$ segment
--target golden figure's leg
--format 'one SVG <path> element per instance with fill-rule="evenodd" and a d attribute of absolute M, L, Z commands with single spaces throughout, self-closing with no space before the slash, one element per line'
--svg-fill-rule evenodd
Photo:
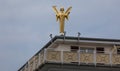
<path fill-rule="evenodd" d="M 64 33 L 64 23 L 61 23 L 60 26 L 60 33 Z"/>
<path fill-rule="evenodd" d="M 63 15 L 60 19 L 60 33 L 64 33 L 64 23 L 65 19 Z"/>

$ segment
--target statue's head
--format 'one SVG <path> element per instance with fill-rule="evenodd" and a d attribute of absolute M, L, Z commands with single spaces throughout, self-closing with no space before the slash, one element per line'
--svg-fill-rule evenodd
<path fill-rule="evenodd" d="M 63 12 L 64 10 L 63 6 L 62 8 L 61 6 L 60 11 Z"/>

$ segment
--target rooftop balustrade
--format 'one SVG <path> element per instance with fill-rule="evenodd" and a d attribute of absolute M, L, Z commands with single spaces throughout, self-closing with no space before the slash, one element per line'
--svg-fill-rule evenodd
<path fill-rule="evenodd" d="M 33 71 L 45 63 L 58 63 L 65 64 L 63 63 L 67 64 L 65 63 L 70 64 L 77 64 L 79 65 L 84 64 L 89 65 L 87 64 L 96 66 L 99 65 L 115 66 L 120 65 L 120 54 L 115 54 L 111 52 L 98 53 L 95 51 L 93 51 L 93 53 L 78 51 L 57 51 L 50 49 L 46 49 L 42 51 L 37 55 L 33 56 L 24 66 L 25 67 L 23 67 L 18 71 Z"/>

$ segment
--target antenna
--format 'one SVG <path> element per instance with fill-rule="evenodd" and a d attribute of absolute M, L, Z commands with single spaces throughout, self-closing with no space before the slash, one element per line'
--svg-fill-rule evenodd
<path fill-rule="evenodd" d="M 49 35 L 51 39 L 51 44 L 52 42 L 52 34 Z"/>
<path fill-rule="evenodd" d="M 81 33 L 79 31 L 78 34 L 78 41 L 79 43 Z"/>
<path fill-rule="evenodd" d="M 66 32 L 65 30 L 64 32 L 64 39 L 62 40 L 65 40 Z"/>

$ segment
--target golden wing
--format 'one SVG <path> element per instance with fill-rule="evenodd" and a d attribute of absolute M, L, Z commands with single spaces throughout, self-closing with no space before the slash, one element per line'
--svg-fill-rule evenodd
<path fill-rule="evenodd" d="M 53 9 L 56 14 L 57 16 L 59 12 L 58 11 L 56 7 L 57 6 L 53 6 Z"/>
<path fill-rule="evenodd" d="M 53 6 L 53 9 L 56 14 L 56 21 L 58 21 L 59 17 L 59 13 L 56 7 L 57 6 Z"/>
<path fill-rule="evenodd" d="M 66 10 L 65 14 L 68 15 L 69 15 L 70 11 L 72 8 L 73 7 L 70 7 Z"/>
<path fill-rule="evenodd" d="M 66 10 L 65 14 L 66 16 L 65 17 L 68 21 L 69 16 L 68 16 L 70 13 L 70 9 L 71 11 L 72 7 L 70 7 Z"/>

